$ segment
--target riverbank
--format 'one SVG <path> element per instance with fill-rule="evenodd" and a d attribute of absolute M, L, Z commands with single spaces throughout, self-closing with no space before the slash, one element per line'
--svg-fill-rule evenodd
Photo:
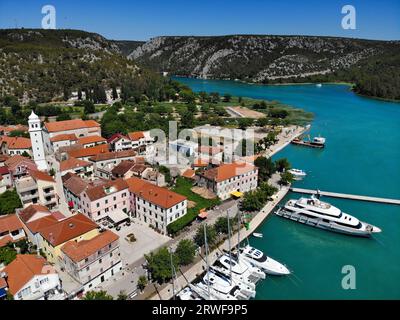
<path fill-rule="evenodd" d="M 273 196 L 273 201 L 268 202 L 261 211 L 254 216 L 250 223 L 249 229 L 243 228 L 240 231 L 240 242 L 251 236 L 251 235 L 268 217 L 274 209 L 277 204 L 284 198 L 289 191 L 289 187 L 284 187 Z M 177 277 L 174 282 L 175 294 L 188 285 L 188 282 L 192 282 L 206 270 L 206 263 L 203 256 L 201 254 L 196 263 L 187 270 L 183 272 L 181 276 Z M 172 283 L 165 285 L 158 289 L 158 293 L 153 295 L 150 299 L 153 300 L 170 300 L 173 296 L 174 292 Z M 211 252 L 208 257 L 208 262 L 210 266 L 217 260 L 223 251 L 229 251 L 228 240 L 225 240 L 219 247 Z M 232 236 L 230 242 L 232 247 L 236 247 L 239 241 L 238 235 L 237 233 Z"/>

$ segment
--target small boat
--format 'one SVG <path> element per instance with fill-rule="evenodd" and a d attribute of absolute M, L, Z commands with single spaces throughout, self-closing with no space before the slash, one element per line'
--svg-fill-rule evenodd
<path fill-rule="evenodd" d="M 253 236 L 259 238 L 263 238 L 263 234 L 261 233 L 253 233 Z"/>
<path fill-rule="evenodd" d="M 324 146 L 326 142 L 326 138 L 318 136 L 319 137 L 314 137 L 312 142 L 311 143 L 315 145 L 320 145 Z"/>
<path fill-rule="evenodd" d="M 295 200 L 290 200 L 281 208 L 276 212 L 277 215 L 288 219 L 322 229 L 346 234 L 356 236 L 362 236 L 367 237 L 374 233 L 380 233 L 381 229 L 377 227 L 361 221 L 355 217 L 343 212 L 338 208 L 328 203 L 319 200 L 319 193 L 317 197 L 313 195 L 309 198 L 302 197 L 302 198 Z"/>
<path fill-rule="evenodd" d="M 298 169 L 293 168 L 287 171 L 293 175 L 295 179 L 299 179 L 303 178 L 307 175 L 305 171 Z"/>
<path fill-rule="evenodd" d="M 316 84 L 316 86 L 320 88 L 321 86 L 322 88 L 322 84 L 320 83 Z"/>
<path fill-rule="evenodd" d="M 241 255 L 244 259 L 251 263 L 254 266 L 259 268 L 268 274 L 275 275 L 287 275 L 291 273 L 288 268 L 282 264 L 264 254 L 262 251 L 248 245 L 245 247 L 240 249 Z"/>

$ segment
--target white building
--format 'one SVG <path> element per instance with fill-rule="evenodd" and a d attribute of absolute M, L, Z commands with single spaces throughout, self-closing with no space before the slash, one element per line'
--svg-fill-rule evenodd
<path fill-rule="evenodd" d="M 29 132 L 32 146 L 33 158 L 37 166 L 40 171 L 45 171 L 48 169 L 45 157 L 44 145 L 43 140 L 42 134 L 41 123 L 39 117 L 32 111 L 31 115 L 30 115 L 28 120 L 29 128 Z"/>
<path fill-rule="evenodd" d="M 99 233 L 99 234 L 91 239 L 77 242 L 73 241 L 67 242 L 61 249 L 60 263 L 69 274 L 83 286 L 84 292 L 93 289 L 102 283 L 122 270 L 122 266 L 119 245 L 119 236 L 109 230 Z"/>
<path fill-rule="evenodd" d="M 16 259 L 8 265 L 0 272 L 7 283 L 7 288 L 9 292 L 14 298 L 14 300 L 61 300 L 65 299 L 65 294 L 63 293 L 59 277 L 55 270 L 43 257 L 35 255 L 17 255 Z"/>
<path fill-rule="evenodd" d="M 206 170 L 198 174 L 200 178 L 198 184 L 207 188 L 216 194 L 221 200 L 225 200 L 229 198 L 233 195 L 236 195 L 256 189 L 258 184 L 258 168 L 248 163 L 244 163 L 234 162 L 235 163 L 223 164 L 218 167 Z"/>
<path fill-rule="evenodd" d="M 93 120 L 89 120 L 73 119 L 75 120 L 70 120 L 45 123 L 43 130 L 43 139 L 45 147 L 46 152 L 51 153 L 51 138 L 59 135 L 70 134 L 75 134 L 76 137 L 79 138 L 90 136 L 101 136 L 101 129 L 100 124 Z"/>
<path fill-rule="evenodd" d="M 165 234 L 167 231 L 167 225 L 184 216 L 187 212 L 187 198 L 181 195 L 171 191 L 165 188 L 159 187 L 151 183 L 141 179 L 134 177 L 126 180 L 129 186 L 131 215 L 148 225 L 160 231 Z"/>

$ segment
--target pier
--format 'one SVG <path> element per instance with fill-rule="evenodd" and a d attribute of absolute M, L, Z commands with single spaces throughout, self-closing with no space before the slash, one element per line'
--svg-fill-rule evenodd
<path fill-rule="evenodd" d="M 363 201 L 380 203 L 389 204 L 400 205 L 400 200 L 394 199 L 383 198 L 367 196 L 357 195 L 339 193 L 322 191 L 308 189 L 296 188 L 292 188 L 289 190 L 296 193 L 311 194 L 316 194 L 319 192 L 320 195 L 329 197 L 346 199 Z"/>

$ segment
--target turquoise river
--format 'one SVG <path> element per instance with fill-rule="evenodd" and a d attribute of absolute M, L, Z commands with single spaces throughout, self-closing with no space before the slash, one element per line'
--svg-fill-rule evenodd
<path fill-rule="evenodd" d="M 273 158 L 287 157 L 293 166 L 304 170 L 309 174 L 303 181 L 295 182 L 294 186 L 336 192 L 400 199 L 400 103 L 385 102 L 359 96 L 350 91 L 347 85 L 324 85 L 320 88 L 313 85 L 273 86 L 253 85 L 230 81 L 220 81 L 176 78 L 196 91 L 227 93 L 238 96 L 279 101 L 314 113 L 315 118 L 312 123 L 311 136 L 320 134 L 327 138 L 327 147 L 323 150 L 317 150 L 290 145 Z M 381 228 L 383 232 L 369 239 L 352 237 L 320 230 L 306 226 L 272 215 L 256 230 L 264 235 L 263 239 L 251 238 L 251 244 L 261 249 L 269 255 L 286 264 L 294 273 L 288 277 L 269 277 L 257 287 L 257 299 L 400 299 L 400 206 L 380 204 L 329 198 L 324 199 L 364 221 L 369 222 Z M 346 290 L 342 288 L 342 268 L 349 265 L 355 268 L 355 279 L 356 289 Z M 301 196 L 291 193 L 285 200 Z"/>

